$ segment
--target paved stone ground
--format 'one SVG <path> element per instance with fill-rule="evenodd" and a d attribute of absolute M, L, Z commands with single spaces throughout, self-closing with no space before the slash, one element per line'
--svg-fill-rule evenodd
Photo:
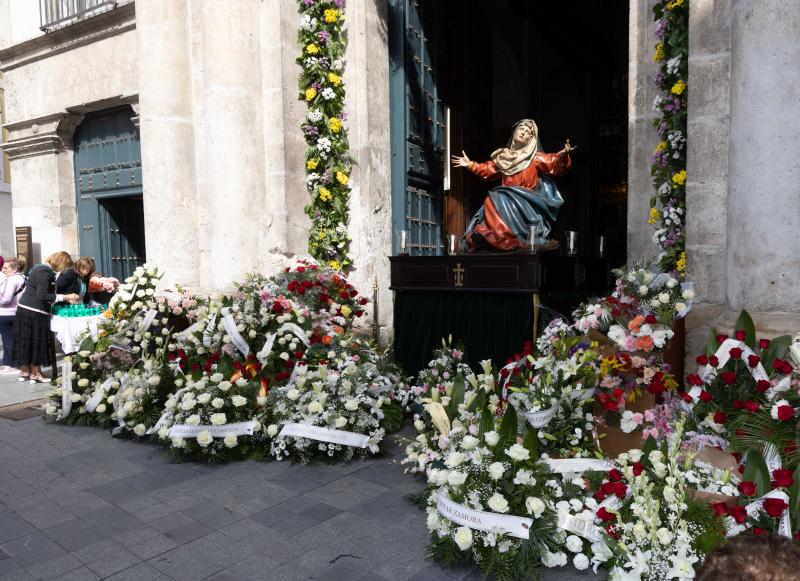
<path fill-rule="evenodd" d="M 155 580 L 275 580 L 290 579 L 386 581 L 481 578 L 471 567 L 447 571 L 424 558 L 427 536 L 424 513 L 403 498 L 421 487 L 391 457 L 346 465 L 301 466 L 275 462 L 242 462 L 215 466 L 170 463 L 156 446 L 114 439 L 104 430 L 45 424 L 39 417 L 16 422 L 0 419 L 0 577 L 3 581 L 36 579 L 140 581 Z M 545 572 L 545 581 L 564 581 L 595 578 L 591 573 L 565 569 Z M 389 454 L 399 454 L 401 447 L 394 443 Z"/>

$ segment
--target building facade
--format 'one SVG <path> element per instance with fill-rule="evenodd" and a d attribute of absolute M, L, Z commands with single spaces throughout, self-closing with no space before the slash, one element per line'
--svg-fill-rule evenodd
<path fill-rule="evenodd" d="M 5 150 L 14 180 L 13 225 L 31 226 L 40 257 L 58 249 L 97 256 L 105 272 L 123 273 L 146 258 L 164 268 L 169 279 L 205 291 L 221 291 L 250 271 L 274 272 L 290 257 L 306 253 L 309 222 L 303 210 L 308 200 L 301 124 L 307 109 L 298 98 L 297 32 L 300 21 L 295 0 L 89 0 L 80 14 L 61 13 L 56 1 L 0 0 L 0 65 L 6 89 Z M 800 328 L 800 288 L 792 278 L 800 271 L 798 160 L 792 153 L 800 140 L 800 118 L 793 110 L 800 87 L 800 16 L 790 0 L 690 0 L 687 270 L 697 283 L 699 304 L 690 321 L 690 352 L 714 321 L 724 326 L 745 306 L 772 332 Z M 426 59 L 425 54 L 399 53 L 395 40 L 411 28 L 392 29 L 398 14 L 422 14 L 416 30 L 423 51 L 431 29 L 418 0 L 351 0 L 347 5 L 346 121 L 354 163 L 349 224 L 354 262 L 351 277 L 362 290 L 376 286 L 382 337 L 390 335 L 392 295 L 388 282 L 394 233 L 412 182 L 398 178 L 403 169 L 412 172 L 403 143 L 414 143 L 413 127 L 405 123 L 400 137 L 395 113 L 402 107 L 418 110 L 393 84 L 404 57 Z M 622 218 L 613 224 L 625 232 L 620 246 L 632 263 L 656 254 L 647 217 L 652 188 L 649 167 L 658 136 L 652 126 L 654 25 L 649 1 L 631 0 L 622 17 L 626 69 L 610 87 L 622 90 L 623 114 L 597 126 L 602 135 L 621 133 L 624 178 L 613 192 L 624 192 Z M 506 91 L 493 92 L 494 123 L 481 134 L 497 142 L 505 111 L 525 110 Z M 553 78 L 553 93 L 536 99 L 570 100 L 573 91 L 557 91 L 572 81 L 540 66 L 541 76 L 519 82 L 535 88 Z M 577 15 L 560 17 L 560 28 L 578 37 L 594 34 L 586 50 L 604 39 Z M 578 129 L 547 121 L 547 106 L 533 107 L 549 124 L 551 151 Z M 415 197 L 427 195 L 422 184 L 436 185 L 439 176 L 427 166 L 412 178 Z M 577 191 L 602 191 L 601 177 L 569 185 Z M 510 74 L 498 68 L 483 82 L 497 85 Z M 443 159 L 438 141 L 418 159 Z M 420 123 L 443 128 L 445 118 L 421 115 Z M 583 141 L 584 151 L 606 151 L 589 135 Z M 556 41 L 529 35 L 540 52 Z M 479 27 L 486 23 L 477 20 L 437 25 Z M 592 87 L 604 79 L 588 72 L 583 77 Z M 513 3 L 498 0 L 496 13 L 513 9 Z M 438 61 L 432 56 L 426 67 L 433 78 Z M 611 98 L 601 88 L 594 91 L 599 103 Z M 419 93 L 438 106 L 439 95 Z M 450 79 L 453 86 L 472 87 L 462 80 Z M 498 43 L 491 61 L 505 49 Z"/>

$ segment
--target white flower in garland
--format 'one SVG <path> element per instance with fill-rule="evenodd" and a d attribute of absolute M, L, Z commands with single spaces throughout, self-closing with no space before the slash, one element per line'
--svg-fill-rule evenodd
<path fill-rule="evenodd" d="M 334 90 L 329 87 L 324 88 L 321 93 L 322 98 L 329 101 L 336 98 L 336 94 Z"/>
<path fill-rule="evenodd" d="M 306 14 L 301 17 L 301 21 L 300 23 L 301 29 L 307 31 L 311 31 L 317 28 L 318 20 L 310 15 Z"/>
<path fill-rule="evenodd" d="M 323 113 L 320 109 L 314 108 L 316 109 L 310 109 L 307 115 L 308 120 L 314 123 L 321 121 L 323 117 Z"/>

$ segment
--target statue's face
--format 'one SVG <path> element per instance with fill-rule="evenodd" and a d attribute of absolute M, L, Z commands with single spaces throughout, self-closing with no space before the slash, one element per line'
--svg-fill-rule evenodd
<path fill-rule="evenodd" d="M 523 146 L 527 144 L 530 140 L 532 136 L 532 132 L 530 128 L 526 125 L 520 125 L 515 129 L 514 136 L 514 141 L 515 145 L 519 146 Z"/>

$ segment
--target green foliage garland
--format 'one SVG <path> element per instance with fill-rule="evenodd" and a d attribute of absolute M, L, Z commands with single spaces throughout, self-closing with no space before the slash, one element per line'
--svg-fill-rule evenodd
<path fill-rule="evenodd" d="M 344 30 L 344 0 L 299 0 L 301 25 L 297 36 L 303 50 L 296 60 L 302 69 L 299 79 L 299 98 L 307 103 L 308 111 L 306 119 L 301 126 L 308 146 L 305 156 L 307 186 L 312 201 L 304 208 L 311 221 L 309 236 L 309 251 L 312 256 L 337 270 L 345 268 L 353 262 L 349 254 L 350 238 L 347 231 L 350 187 L 349 183 L 352 164 L 346 130 L 343 125 L 345 118 L 344 112 L 345 88 L 341 77 L 344 65 L 346 38 Z"/>
<path fill-rule="evenodd" d="M 660 141 L 653 155 L 651 173 L 656 194 L 651 198 L 649 223 L 657 228 L 653 238 L 661 249 L 660 266 L 665 271 L 676 271 L 683 275 L 685 271 L 685 238 L 686 206 L 685 197 L 686 167 L 688 47 L 688 28 L 689 0 L 658 0 L 653 8 L 656 24 L 656 35 L 659 40 L 652 59 L 661 66 L 654 80 L 661 93 L 655 98 L 654 107 L 660 116 L 653 121 L 660 137 Z"/>

